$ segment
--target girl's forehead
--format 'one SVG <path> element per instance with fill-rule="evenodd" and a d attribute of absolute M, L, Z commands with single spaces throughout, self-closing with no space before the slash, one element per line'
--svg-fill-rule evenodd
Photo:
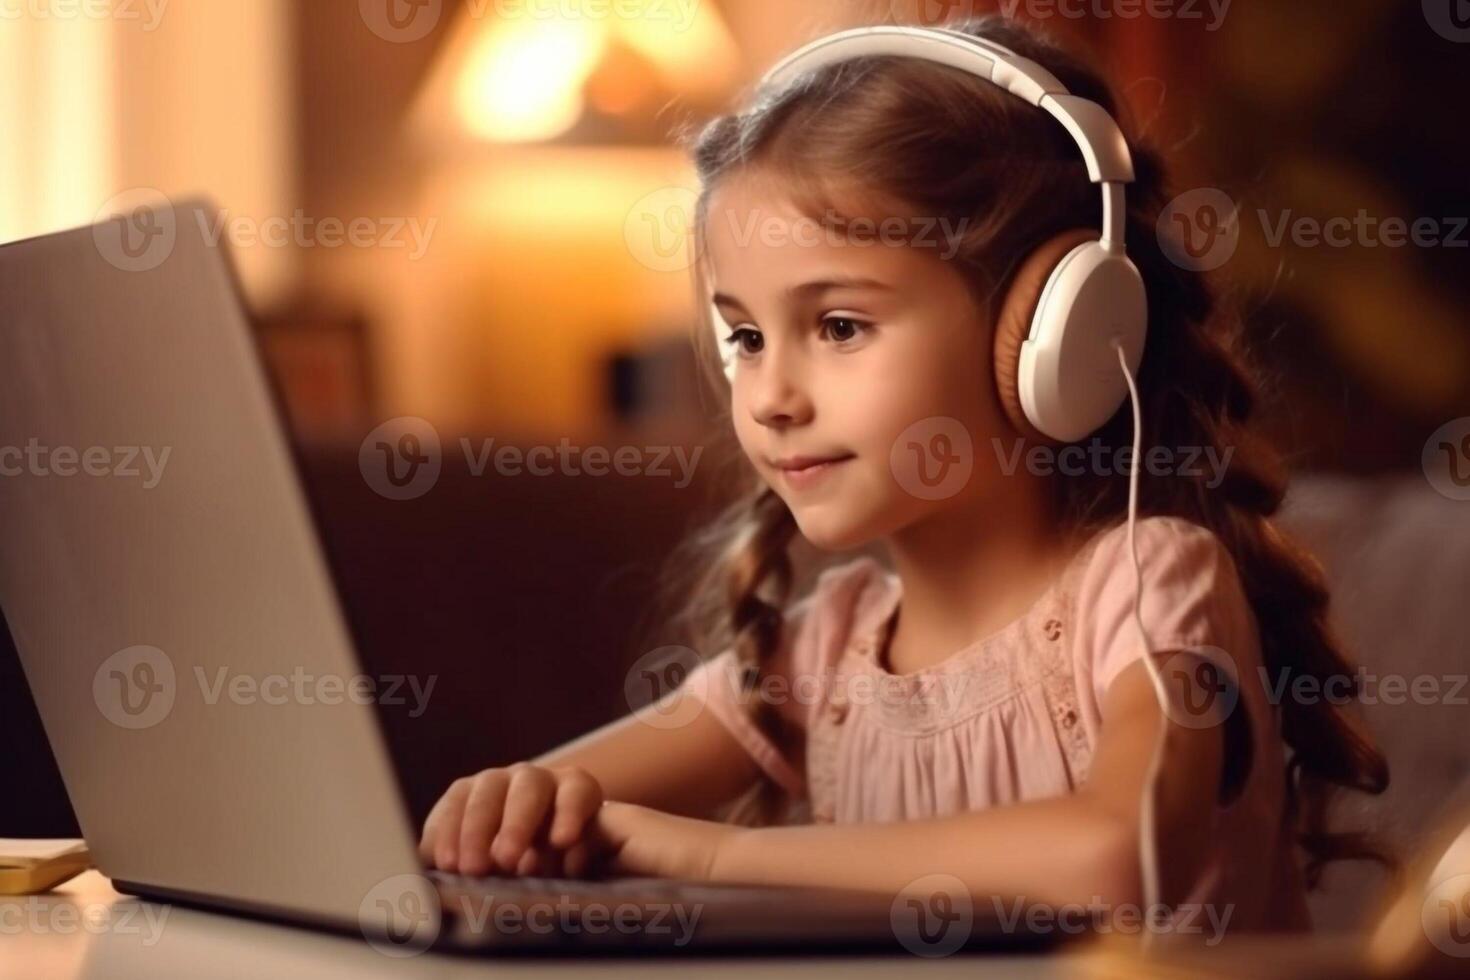
<path fill-rule="evenodd" d="M 736 178 L 722 183 L 709 196 L 705 218 L 707 228 L 711 231 L 729 230 L 739 227 L 739 223 L 752 214 L 757 214 L 790 220 L 795 220 L 806 216 L 788 191 L 767 181 Z"/>
<path fill-rule="evenodd" d="M 756 288 L 777 286 L 811 278 L 817 269 L 830 278 L 870 278 L 895 282 L 922 281 L 941 272 L 930 267 L 925 253 L 944 254 L 943 225 L 917 221 L 853 185 L 832 187 L 819 201 L 800 201 L 776 180 L 741 175 L 710 190 L 703 225 L 703 248 L 715 279 Z"/>
<path fill-rule="evenodd" d="M 878 189 L 841 176 L 819 177 L 795 174 L 783 174 L 766 167 L 749 167 L 726 175 L 711 191 L 707 202 L 711 216 L 717 208 L 732 212 L 748 212 L 755 210 L 818 221 L 865 219 L 879 221 L 908 214 L 909 210 Z"/>

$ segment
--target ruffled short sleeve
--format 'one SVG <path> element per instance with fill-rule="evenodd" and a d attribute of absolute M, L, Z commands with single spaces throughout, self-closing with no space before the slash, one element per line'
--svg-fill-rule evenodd
<path fill-rule="evenodd" d="M 867 557 L 822 571 L 810 592 L 785 610 L 781 641 L 766 668 L 765 694 L 790 730 L 805 734 L 819 701 L 828 662 L 843 639 L 865 586 L 881 573 L 879 564 Z M 727 648 L 690 672 L 681 688 L 688 696 L 700 699 L 767 774 L 797 800 L 807 796 L 804 758 L 777 745 L 750 717 L 749 706 L 741 700 L 763 696 L 755 691 L 742 696 L 734 648 Z"/>
<path fill-rule="evenodd" d="M 1218 660 L 1221 650 L 1230 660 L 1222 666 L 1234 671 L 1241 655 L 1253 660 L 1256 643 L 1253 616 L 1230 554 L 1213 531 L 1178 517 L 1150 517 L 1139 521 L 1136 528 L 1137 548 L 1143 576 L 1141 615 L 1154 652 L 1194 650 Z M 1136 583 L 1125 523 L 1102 534 L 1077 587 L 1081 679 L 1089 683 L 1096 704 L 1100 707 L 1109 686 L 1123 670 L 1142 656 L 1143 650 L 1133 617 Z"/>

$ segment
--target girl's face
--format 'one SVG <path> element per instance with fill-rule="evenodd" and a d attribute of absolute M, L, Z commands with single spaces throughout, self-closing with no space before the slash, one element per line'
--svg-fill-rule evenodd
<path fill-rule="evenodd" d="M 706 237 L 715 304 L 731 332 L 738 332 L 732 411 L 737 438 L 752 464 L 789 507 L 804 537 L 823 550 L 853 549 L 957 506 L 984 506 L 997 488 L 994 439 L 1007 454 L 1014 435 L 994 393 L 990 325 L 948 257 L 954 249 L 937 223 L 922 244 L 902 244 L 898 233 L 829 229 L 797 212 L 769 183 L 744 173 L 725 180 L 709 198 Z M 804 458 L 833 461 L 816 469 L 792 472 Z M 920 235 L 924 226 L 905 222 L 904 231 Z"/>

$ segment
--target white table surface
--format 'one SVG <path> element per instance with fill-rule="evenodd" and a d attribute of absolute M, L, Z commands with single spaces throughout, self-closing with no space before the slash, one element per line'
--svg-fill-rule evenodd
<path fill-rule="evenodd" d="M 925 976 L 1067 977 L 1232 976 L 1247 968 L 1257 979 L 1275 973 L 1292 960 L 1298 965 L 1288 975 L 1314 973 L 1346 952 L 1340 938 L 1299 939 L 1280 945 L 1269 941 L 1171 965 L 1139 963 L 1131 948 L 1101 947 L 1047 956 L 996 956 L 968 954 L 929 958 L 892 955 L 692 957 L 688 956 L 584 959 L 560 958 L 477 958 L 428 952 L 405 958 L 389 958 L 360 939 L 141 900 L 120 894 L 94 869 L 40 896 L 0 896 L 0 980 L 74 980 L 78 978 L 209 978 L 338 977 L 356 980 L 494 976 L 498 978 L 584 976 L 649 980 L 653 975 L 749 978 L 753 971 L 761 976 L 875 978 L 922 970 Z"/>

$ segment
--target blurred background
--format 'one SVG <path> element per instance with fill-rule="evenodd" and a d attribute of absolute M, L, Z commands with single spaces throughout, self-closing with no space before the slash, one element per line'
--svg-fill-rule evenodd
<path fill-rule="evenodd" d="M 369 670 L 441 677 L 425 715 L 383 710 L 416 820 L 453 776 L 538 753 L 627 710 L 629 665 L 674 637 L 657 598 L 664 558 L 718 502 L 722 471 L 711 399 L 701 397 L 687 336 L 696 313 L 681 228 L 697 185 L 673 133 L 735 107 L 775 58 L 819 33 L 864 23 L 934 23 L 971 13 L 1006 12 L 1078 45 L 1109 73 L 1142 137 L 1167 149 L 1182 202 L 1217 191 L 1232 205 L 1239 237 L 1214 274 L 1240 305 L 1268 370 L 1267 421 L 1299 474 L 1287 519 L 1316 546 L 1334 579 L 1343 627 L 1360 659 L 1384 671 L 1450 673 L 1469 663 L 1459 602 L 1470 582 L 1469 497 L 1470 445 L 1431 474 L 1442 428 L 1470 415 L 1470 180 L 1462 95 L 1470 78 L 1470 14 L 1461 0 L 1180 0 L 1152 5 L 1102 0 L 644 0 L 595 4 L 573 0 L 118 0 L 91 8 L 55 0 L 0 0 L 0 243 L 88 223 L 139 197 L 211 198 L 236 261 L 267 365 L 283 400 Z M 1393 799 L 1363 812 L 1409 842 L 1430 800 L 1461 784 L 1470 764 L 1460 747 L 1470 707 L 1369 708 L 1395 767 Z M 457 446 L 496 444 L 709 448 L 686 485 L 675 476 L 476 477 Z M 23 803 L 0 808 L 0 836 L 77 833 L 13 655 L 0 657 L 0 722 Z M 363 480 L 358 453 L 367 432 L 404 415 L 425 420 L 445 446 L 443 471 L 431 493 L 390 501 Z M 1360 218 L 1380 223 L 1339 245 L 1278 232 L 1283 223 Z M 1385 220 L 1432 221 L 1419 240 L 1387 244 Z M 1322 907 L 1323 922 L 1350 923 L 1361 907 Z M 1337 893 L 1365 890 L 1340 874 Z"/>

